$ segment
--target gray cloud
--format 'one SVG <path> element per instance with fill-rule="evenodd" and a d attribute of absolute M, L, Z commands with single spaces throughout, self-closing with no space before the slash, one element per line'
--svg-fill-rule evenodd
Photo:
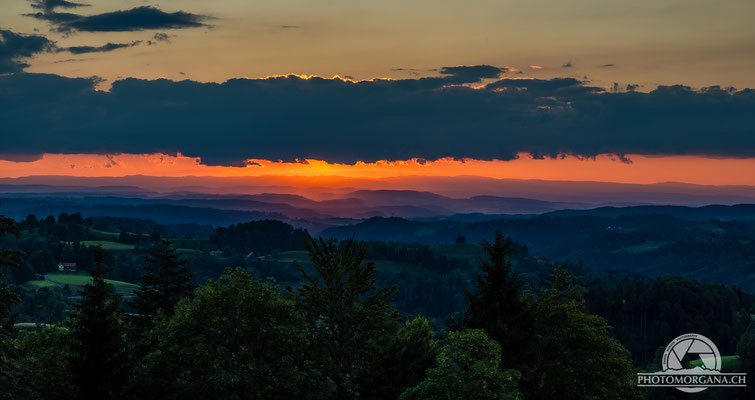
<path fill-rule="evenodd" d="M 107 44 L 100 46 L 74 46 L 62 48 L 58 48 L 57 51 L 66 51 L 72 54 L 82 54 L 104 52 L 108 52 L 119 49 L 133 47 L 141 44 L 143 41 L 134 41 L 130 43 L 112 43 L 108 42 Z"/>
<path fill-rule="evenodd" d="M 20 72 L 29 65 L 24 60 L 39 53 L 50 51 L 54 48 L 55 44 L 43 36 L 37 35 L 28 35 L 18 34 L 8 30 L 4 30 L 0 29 L 0 74 Z"/>
<path fill-rule="evenodd" d="M 443 77 L 357 82 L 318 78 L 305 80 L 294 76 L 263 79 L 234 79 L 220 84 L 184 81 L 125 79 L 114 82 L 110 92 L 94 91 L 95 80 L 38 74 L 14 74 L 0 77 L 0 148 L 8 154 L 65 153 L 178 153 L 200 157 L 205 164 L 240 165 L 248 158 L 292 160 L 314 158 L 343 162 L 405 159 L 415 157 L 431 160 L 443 157 L 490 159 L 512 159 L 520 151 L 543 157 L 570 154 L 587 157 L 599 154 L 698 154 L 755 158 L 755 89 L 732 90 L 715 87 L 696 90 L 686 86 L 660 86 L 648 93 L 633 91 L 606 91 L 572 78 L 544 79 L 499 79 L 477 90 L 457 84 L 478 82 L 496 75 L 494 68 L 456 67 L 442 69 Z"/>
<path fill-rule="evenodd" d="M 173 36 L 166 33 L 158 32 L 160 33 L 155 33 L 151 40 L 146 41 L 148 45 L 151 45 L 156 44 L 160 42 L 171 43 L 170 38 Z"/>
<path fill-rule="evenodd" d="M 62 13 L 56 12 L 52 9 L 47 9 L 43 11 L 25 15 L 49 22 L 55 26 L 58 31 L 67 32 L 73 31 L 96 32 L 117 32 L 138 31 L 152 29 L 177 29 L 207 26 L 204 21 L 211 17 L 182 11 L 172 12 L 165 12 L 155 7 L 149 6 L 141 6 L 127 10 L 123 10 L 91 15 L 82 15 L 71 13 Z"/>
<path fill-rule="evenodd" d="M 57 8 L 73 8 L 86 7 L 90 6 L 89 4 L 79 3 L 72 2 L 64 0 L 30 0 L 31 7 L 49 12 Z"/>

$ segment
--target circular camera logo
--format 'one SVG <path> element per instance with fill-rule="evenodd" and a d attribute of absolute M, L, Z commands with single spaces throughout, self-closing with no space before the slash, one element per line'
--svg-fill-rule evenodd
<path fill-rule="evenodd" d="M 638 373 L 638 387 L 672 387 L 687 393 L 693 393 L 700 392 L 710 387 L 746 387 L 746 373 L 722 373 L 722 360 L 718 348 L 710 339 L 702 335 L 692 333 L 682 335 L 672 340 L 666 348 L 661 361 L 662 371 L 654 373 Z"/>
<path fill-rule="evenodd" d="M 672 373 L 680 372 L 697 374 L 709 371 L 720 372 L 722 363 L 719 351 L 714 343 L 705 336 L 697 334 L 686 334 L 675 338 L 666 348 L 662 360 L 662 368 L 663 372 Z M 679 390 L 690 393 L 700 392 L 708 387 L 677 387 Z M 684 366 L 695 364 L 697 366 L 690 368 Z"/>

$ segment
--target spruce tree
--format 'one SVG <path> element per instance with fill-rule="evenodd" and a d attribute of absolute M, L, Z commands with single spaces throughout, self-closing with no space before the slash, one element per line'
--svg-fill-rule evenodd
<path fill-rule="evenodd" d="M 152 248 L 149 256 L 145 257 L 147 264 L 144 268 L 145 274 L 140 278 L 141 286 L 136 292 L 134 301 L 130 304 L 134 307 L 137 317 L 133 319 L 138 331 L 144 331 L 150 327 L 153 319 L 159 312 L 169 317 L 173 315 L 175 305 L 183 298 L 190 297 L 196 286 L 191 283 L 194 276 L 185 266 L 187 260 L 181 258 L 177 250 L 168 239 L 164 239 L 160 244 Z"/>
<path fill-rule="evenodd" d="M 501 365 L 503 369 L 520 369 L 529 357 L 533 341 L 534 323 L 531 307 L 531 300 L 523 291 L 523 284 L 512 269 L 510 255 L 513 250 L 513 243 L 510 238 L 506 238 L 498 231 L 492 244 L 487 241 L 482 241 L 482 247 L 488 258 L 482 262 L 482 273 L 476 277 L 476 288 L 474 292 L 467 290 L 465 294 L 468 307 L 463 316 L 463 328 L 484 330 L 488 336 L 500 344 L 502 352 Z"/>
<path fill-rule="evenodd" d="M 105 251 L 98 247 L 95 252 L 95 266 L 89 272 L 93 282 L 84 286 L 80 303 L 74 305 L 74 312 L 69 321 L 68 326 L 71 337 L 71 353 L 69 361 L 73 384 L 77 391 L 76 396 L 80 399 L 111 399 L 119 397 L 127 377 L 125 342 L 119 306 L 119 298 L 113 295 L 105 279 L 107 272 L 104 266 Z"/>
<path fill-rule="evenodd" d="M 378 287 L 374 262 L 365 262 L 366 249 L 355 244 L 353 240 L 347 240 L 339 250 L 332 240 L 314 239 L 310 237 L 307 246 L 311 259 L 319 276 L 311 276 L 301 266 L 297 265 L 305 281 L 298 290 L 298 303 L 308 323 L 308 334 L 314 358 L 320 371 L 336 384 L 337 397 L 342 399 L 362 397 L 367 388 L 364 382 L 372 373 L 373 362 L 378 357 L 386 337 L 395 335 L 403 318 L 394 308 L 392 302 L 396 292 L 395 286 Z M 379 385 L 376 381 L 371 385 Z"/>

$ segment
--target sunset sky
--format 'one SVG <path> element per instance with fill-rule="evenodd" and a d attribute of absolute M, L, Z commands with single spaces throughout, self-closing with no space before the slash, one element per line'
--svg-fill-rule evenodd
<path fill-rule="evenodd" d="M 466 1 L 360 1 L 132 0 L 67 1 L 63 0 L 5 0 L 0 14 L 0 177 L 43 175 L 100 176 L 252 176 L 273 175 L 367 177 L 424 176 L 477 176 L 501 178 L 649 183 L 674 181 L 712 185 L 755 185 L 755 90 L 755 29 L 755 2 L 748 0 L 641 0 L 629 2 L 598 0 Z"/>

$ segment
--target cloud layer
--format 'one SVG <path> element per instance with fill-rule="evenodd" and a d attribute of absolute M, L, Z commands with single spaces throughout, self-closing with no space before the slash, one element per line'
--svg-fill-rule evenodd
<path fill-rule="evenodd" d="M 303 79 L 293 76 L 258 79 L 234 79 L 221 84 L 183 81 L 125 79 L 114 82 L 110 92 L 94 91 L 95 80 L 36 74 L 14 74 L 0 77 L 0 146 L 5 154 L 72 153 L 178 153 L 201 157 L 206 164 L 241 165 L 246 158 L 278 159 L 313 158 L 342 162 L 450 157 L 485 159 L 511 159 L 519 152 L 529 152 L 539 156 L 617 154 L 696 154 L 755 158 L 755 90 L 732 91 L 714 87 L 698 90 L 683 86 L 662 86 L 648 93 L 629 91 L 607 91 L 570 78 L 550 79 L 498 79 L 505 69 L 487 66 L 443 68 L 441 77 L 356 82 L 319 78 Z M 483 78 L 496 80 L 478 89 L 457 85 L 481 83 Z"/>

